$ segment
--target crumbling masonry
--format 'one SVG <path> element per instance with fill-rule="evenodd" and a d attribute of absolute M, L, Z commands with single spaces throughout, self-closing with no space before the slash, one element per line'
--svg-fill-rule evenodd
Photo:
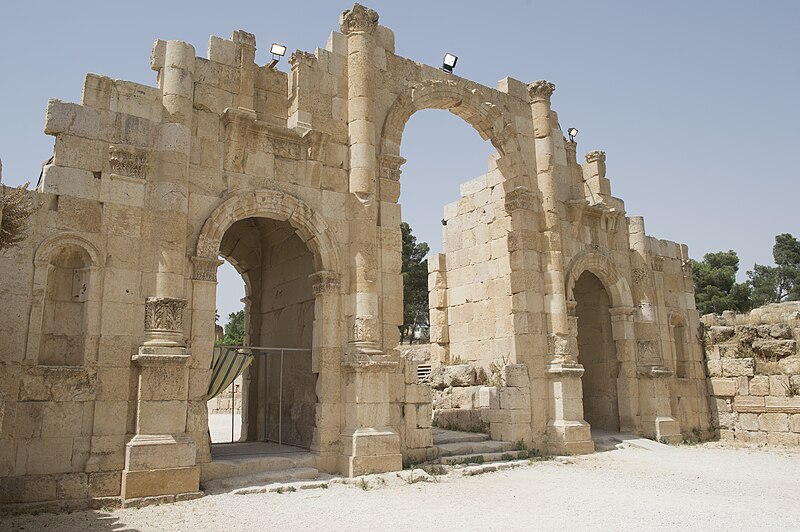
<path fill-rule="evenodd" d="M 497 384 L 480 401 L 490 411 L 491 436 L 557 454 L 593 452 L 592 429 L 619 430 L 670 441 L 710 426 L 704 367 L 686 246 L 646 236 L 642 217 L 626 217 L 623 201 L 611 195 L 604 152 L 590 151 L 579 165 L 574 142 L 565 140 L 551 105 L 554 84 L 503 79 L 495 90 L 396 55 L 392 30 L 379 25 L 376 12 L 357 4 L 343 14 L 325 49 L 291 54 L 289 73 L 255 64 L 255 36 L 236 30 L 230 40 L 211 37 L 205 59 L 183 41 L 156 41 L 151 58 L 156 88 L 88 74 L 79 105 L 55 100 L 48 103 L 45 132 L 55 137 L 54 160 L 44 168 L 30 238 L 0 256 L 0 289 L 5 311 L 0 327 L 0 502 L 82 501 L 96 505 L 194 497 L 211 469 L 206 398 L 215 330 L 216 272 L 223 256 L 238 268 L 247 284 L 248 344 L 311 349 L 287 366 L 294 442 L 311 450 L 319 469 L 349 475 L 400 469 L 403 460 L 431 457 L 430 390 L 417 382 L 415 365 L 397 352 L 402 312 L 400 205 L 402 133 L 409 116 L 422 109 L 445 109 L 461 118 L 497 149 L 486 174 L 462 185 L 462 199 L 445 207 L 444 253 L 431 259 L 431 328 L 437 365 L 459 360 L 487 369 L 500 367 Z M 261 423 L 266 392 L 254 384 L 266 365 L 255 362 L 250 370 L 248 439 L 265 438 L 271 428 Z"/>

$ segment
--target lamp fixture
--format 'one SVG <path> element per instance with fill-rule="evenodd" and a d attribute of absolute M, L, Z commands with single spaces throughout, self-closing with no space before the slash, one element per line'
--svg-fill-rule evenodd
<path fill-rule="evenodd" d="M 570 127 L 567 132 L 569 137 L 570 142 L 574 142 L 574 140 L 578 133 L 578 129 L 574 128 L 575 127 Z"/>
<path fill-rule="evenodd" d="M 270 52 L 272 55 L 272 60 L 268 67 L 268 68 L 272 69 L 276 66 L 282 56 L 283 57 L 285 55 L 287 47 L 283 45 L 277 43 L 273 43 L 270 48 Z"/>
<path fill-rule="evenodd" d="M 450 53 L 445 53 L 443 61 L 442 70 L 443 70 L 449 73 L 452 73 L 455 67 L 458 60 L 458 57 Z"/>

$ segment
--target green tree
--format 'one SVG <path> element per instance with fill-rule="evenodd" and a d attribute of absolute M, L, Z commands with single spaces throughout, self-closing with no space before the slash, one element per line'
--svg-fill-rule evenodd
<path fill-rule="evenodd" d="M 401 343 L 405 340 L 406 335 L 410 335 L 410 342 L 413 338 L 413 330 L 418 326 L 427 326 L 429 322 L 427 277 L 428 273 L 428 263 L 426 257 L 429 251 L 429 246 L 426 242 L 417 243 L 416 237 L 412 234 L 412 230 L 406 222 L 401 222 L 402 242 L 402 267 L 404 306 L 403 323 L 400 327 Z"/>
<path fill-rule="evenodd" d="M 768 266 L 755 264 L 753 270 L 747 273 L 753 288 L 752 293 L 753 303 L 758 306 L 770 303 L 778 303 L 784 301 L 800 299 L 800 241 L 787 232 L 776 236 L 773 248 L 773 258 L 776 266 Z"/>
<path fill-rule="evenodd" d="M 26 236 L 28 220 L 37 208 L 32 199 L 32 195 L 27 189 L 28 183 L 19 187 L 13 188 L 0 185 L 0 250 L 11 247 L 21 242 Z M 2 167 L 0 162 L 0 176 Z"/>
<path fill-rule="evenodd" d="M 244 309 L 234 313 L 230 313 L 228 317 L 228 322 L 225 326 L 223 339 L 218 343 L 221 345 L 233 345 L 238 346 L 243 345 L 245 328 L 244 323 L 245 316 Z"/>
<path fill-rule="evenodd" d="M 711 313 L 720 313 L 726 310 L 733 310 L 743 312 L 752 308 L 750 297 L 750 287 L 748 283 L 736 283 L 736 275 L 739 265 L 739 259 L 735 251 L 730 251 L 705 254 L 701 262 L 692 260 L 696 305 L 701 315 Z"/>

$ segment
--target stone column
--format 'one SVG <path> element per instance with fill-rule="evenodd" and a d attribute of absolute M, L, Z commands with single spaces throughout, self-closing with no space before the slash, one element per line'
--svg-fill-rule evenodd
<path fill-rule="evenodd" d="M 156 274 L 155 297 L 148 297 L 145 302 L 145 341 L 132 361 L 139 367 L 136 434 L 126 445 L 126 456 L 122 479 L 122 502 L 145 497 L 162 497 L 166 500 L 197 495 L 199 483 L 195 442 L 187 433 L 188 369 L 189 355 L 185 347 L 184 312 L 185 307 L 186 233 L 188 206 L 188 173 L 193 105 L 193 78 L 195 51 L 191 45 L 178 41 L 157 41 L 153 49 L 152 67 L 157 70 L 164 112 L 156 146 L 157 168 L 148 181 L 148 204 L 152 213 L 154 250 L 158 255 L 158 268 Z"/>
<path fill-rule="evenodd" d="M 583 419 L 581 376 L 585 370 L 577 361 L 577 321 L 574 315 L 574 301 L 568 310 L 565 289 L 560 202 L 555 174 L 555 151 L 550 98 L 555 88 L 554 84 L 541 80 L 528 85 L 533 122 L 538 185 L 542 194 L 544 229 L 543 234 L 546 244 L 546 265 L 544 269 L 545 311 L 548 317 L 548 350 L 545 365 L 548 381 L 549 419 L 547 429 L 550 452 L 572 454 L 593 452 L 594 448 L 589 426 Z"/>
<path fill-rule="evenodd" d="M 612 326 L 612 334 L 615 344 L 617 358 L 620 363 L 620 368 L 617 380 L 617 387 L 620 427 L 621 432 L 637 433 L 640 429 L 638 414 L 639 395 L 636 359 L 636 341 L 634 329 L 634 321 L 635 307 L 612 307 L 610 311 Z"/>
<path fill-rule="evenodd" d="M 585 192 L 586 198 L 591 205 L 602 204 L 609 204 L 611 197 L 610 181 L 606 177 L 606 154 L 602 151 L 592 151 L 585 154 L 585 159 L 586 163 L 583 167 L 583 177 L 585 185 Z"/>
<path fill-rule="evenodd" d="M 378 24 L 378 13 L 356 3 L 352 9 L 344 12 L 340 18 L 341 32 L 347 37 L 348 113 L 348 128 L 350 165 L 349 178 L 351 216 L 350 233 L 351 253 L 354 258 L 353 271 L 353 288 L 355 293 L 354 312 L 350 341 L 352 351 L 367 354 L 380 354 L 380 332 L 377 278 L 379 270 L 377 242 L 377 160 L 375 143 L 376 135 L 373 82 L 376 74 L 372 57 L 375 45 L 373 34 Z"/>
<path fill-rule="evenodd" d="M 350 253 L 353 258 L 351 290 L 354 294 L 353 316 L 347 352 L 342 366 L 344 422 L 340 443 L 339 472 L 352 476 L 366 473 L 399 470 L 402 466 L 399 435 L 390 428 L 389 388 L 392 375 L 400 370 L 396 351 L 385 355 L 382 349 L 382 328 L 378 292 L 378 275 L 381 270 L 378 241 L 378 219 L 376 133 L 374 101 L 376 69 L 373 64 L 374 32 L 378 23 L 378 14 L 369 8 L 356 4 L 341 16 L 341 32 L 347 37 L 348 113 L 348 134 L 350 142 Z"/>

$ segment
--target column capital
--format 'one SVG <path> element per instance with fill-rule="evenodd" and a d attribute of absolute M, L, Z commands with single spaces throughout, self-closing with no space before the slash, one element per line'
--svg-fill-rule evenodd
<path fill-rule="evenodd" d="M 379 175 L 381 178 L 388 179 L 395 181 L 399 181 L 401 173 L 401 167 L 406 161 L 406 159 L 398 155 L 390 154 L 383 154 L 379 156 L 380 167 L 379 165 Z"/>
<path fill-rule="evenodd" d="M 555 89 L 555 84 L 545 80 L 537 80 L 527 85 L 529 97 L 531 102 L 544 99 L 549 100 Z"/>
<path fill-rule="evenodd" d="M 145 321 L 144 325 L 145 333 L 148 339 L 144 345 L 151 346 L 175 346 L 182 347 L 184 343 L 184 332 L 183 313 L 187 303 L 187 299 L 167 297 L 148 297 L 145 301 Z"/>
<path fill-rule="evenodd" d="M 340 29 L 343 34 L 348 35 L 352 33 L 372 33 L 378 24 L 379 17 L 377 12 L 360 4 L 355 3 L 353 7 L 349 10 L 344 11 L 340 16 Z"/>
<path fill-rule="evenodd" d="M 519 186 L 506 193 L 504 205 L 507 213 L 510 213 L 517 210 L 529 210 L 533 208 L 535 199 L 533 193 L 526 187 Z"/>
<path fill-rule="evenodd" d="M 193 256 L 191 259 L 193 266 L 193 272 L 192 279 L 194 280 L 216 282 L 217 280 L 217 269 L 224 261 L 220 259 L 209 258 L 205 257 Z"/>
<path fill-rule="evenodd" d="M 599 150 L 595 150 L 586 153 L 584 157 L 587 163 L 601 162 L 605 164 L 606 158 L 606 152 Z"/>

